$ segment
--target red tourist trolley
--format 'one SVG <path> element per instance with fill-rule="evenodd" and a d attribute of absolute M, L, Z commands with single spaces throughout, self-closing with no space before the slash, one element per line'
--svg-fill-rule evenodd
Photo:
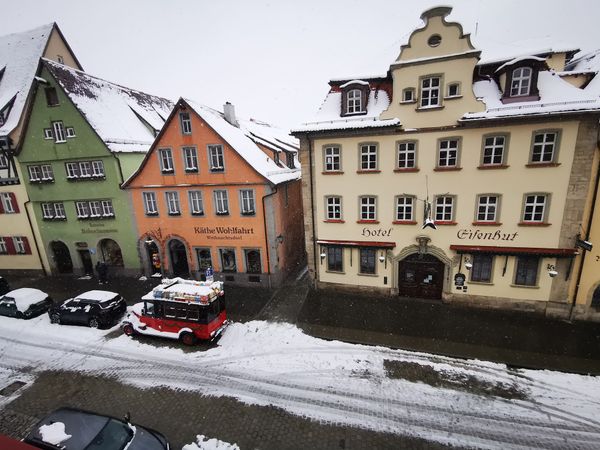
<path fill-rule="evenodd" d="M 193 345 L 199 340 L 214 340 L 220 335 L 227 325 L 224 292 L 222 282 L 184 280 L 180 278 L 165 279 L 149 293 L 142 297 L 143 302 L 135 304 L 126 318 L 121 325 L 124 333 L 129 336 L 137 333 L 142 334 L 177 339 L 188 345 Z"/>

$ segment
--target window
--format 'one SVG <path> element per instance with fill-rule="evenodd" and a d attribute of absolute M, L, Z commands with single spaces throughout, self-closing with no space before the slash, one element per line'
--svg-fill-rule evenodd
<path fill-rule="evenodd" d="M 57 62 L 60 64 L 64 64 L 64 59 L 61 55 L 57 55 Z"/>
<path fill-rule="evenodd" d="M 438 166 L 440 168 L 453 168 L 458 166 L 458 153 L 459 143 L 458 139 L 448 139 L 439 141 Z"/>
<path fill-rule="evenodd" d="M 523 222 L 534 222 L 543 223 L 545 219 L 547 198 L 547 195 L 541 194 L 534 194 L 532 195 L 526 195 L 525 200 L 523 216 Z"/>
<path fill-rule="evenodd" d="M 92 166 L 90 161 L 81 161 L 83 162 L 79 162 L 79 176 L 83 178 L 90 178 L 92 175 Z"/>
<path fill-rule="evenodd" d="M 255 209 L 254 190 L 240 190 L 240 194 L 241 214 L 244 215 L 255 215 Z"/>
<path fill-rule="evenodd" d="M 291 169 L 295 168 L 295 162 L 294 153 L 290 152 L 285 152 L 286 160 L 286 166 Z"/>
<path fill-rule="evenodd" d="M 183 147 L 183 154 L 185 169 L 186 172 L 198 172 L 198 165 L 196 148 L 192 147 Z"/>
<path fill-rule="evenodd" d="M 453 212 L 454 200 L 452 196 L 437 196 L 435 204 L 435 221 L 448 222 L 453 221 Z"/>
<path fill-rule="evenodd" d="M 360 158 L 361 162 L 360 169 L 363 170 L 377 170 L 377 144 L 364 144 L 360 146 Z"/>
<path fill-rule="evenodd" d="M 325 171 L 329 172 L 332 171 L 341 171 L 341 154 L 340 147 L 336 146 L 329 146 L 324 148 L 325 167 Z"/>
<path fill-rule="evenodd" d="M 7 254 L 8 252 L 8 250 L 5 238 L 4 237 L 0 237 L 0 254 Z"/>
<path fill-rule="evenodd" d="M 194 215 L 204 215 L 203 206 L 202 191 L 189 191 L 189 198 L 191 214 Z"/>
<path fill-rule="evenodd" d="M 53 203 L 54 211 L 54 217 L 57 219 L 66 219 L 66 215 L 64 205 L 63 203 Z"/>
<path fill-rule="evenodd" d="M 342 216 L 341 205 L 342 201 L 341 197 L 335 196 L 326 197 L 326 220 L 342 220 Z"/>
<path fill-rule="evenodd" d="M 71 162 L 66 162 L 65 165 L 67 177 L 67 179 L 74 179 L 79 177 L 79 166 L 77 163 Z"/>
<path fill-rule="evenodd" d="M 157 199 L 155 192 L 143 192 L 143 197 L 145 212 L 146 215 L 158 215 Z"/>
<path fill-rule="evenodd" d="M 90 214 L 89 206 L 88 202 L 75 202 L 76 210 L 78 219 L 88 218 Z"/>
<path fill-rule="evenodd" d="M 440 105 L 439 101 L 440 87 L 440 77 L 429 77 L 421 79 L 421 94 L 420 107 L 423 108 L 438 106 Z"/>
<path fill-rule="evenodd" d="M 75 202 L 76 211 L 78 219 L 86 219 L 91 218 L 95 219 L 102 218 L 111 218 L 115 216 L 112 201 L 108 200 L 93 200 L 91 201 L 79 201 Z"/>
<path fill-rule="evenodd" d="M 480 282 L 491 282 L 493 255 L 483 254 L 475 254 L 472 260 L 471 277 L 471 281 Z"/>
<path fill-rule="evenodd" d="M 89 202 L 90 212 L 90 217 L 94 218 L 101 217 L 102 213 L 101 205 L 100 201 L 91 201 Z"/>
<path fill-rule="evenodd" d="M 228 199 L 227 190 L 215 190 L 214 193 L 215 210 L 217 215 L 229 215 Z"/>
<path fill-rule="evenodd" d="M 409 196 L 397 196 L 396 199 L 396 215 L 395 220 L 405 222 L 414 220 L 414 198 Z"/>
<path fill-rule="evenodd" d="M 13 237 L 13 243 L 15 250 L 16 254 L 25 254 L 27 253 L 25 245 L 25 238 L 23 237 Z"/>
<path fill-rule="evenodd" d="M 173 173 L 174 171 L 172 152 L 171 149 L 159 149 L 159 157 L 161 172 L 164 173 Z"/>
<path fill-rule="evenodd" d="M 15 193 L 3 192 L 0 195 L 0 213 L 4 213 L 9 214 L 18 213 L 19 211 L 16 200 Z"/>
<path fill-rule="evenodd" d="M 42 215 L 43 219 L 53 219 L 55 216 L 54 205 L 51 203 L 43 203 L 41 204 L 42 210 Z"/>
<path fill-rule="evenodd" d="M 534 134 L 531 158 L 531 163 L 551 163 L 555 161 L 556 152 L 555 152 L 558 142 L 558 132 L 539 132 Z"/>
<path fill-rule="evenodd" d="M 407 103 L 415 102 L 414 101 L 414 88 L 407 88 L 402 91 L 402 102 Z"/>
<path fill-rule="evenodd" d="M 449 98 L 456 97 L 460 96 L 460 84 L 458 83 L 449 83 L 447 89 L 447 97 Z"/>
<path fill-rule="evenodd" d="M 48 140 L 53 139 L 54 139 L 54 135 L 52 129 L 50 128 L 45 128 L 43 129 L 44 139 Z"/>
<path fill-rule="evenodd" d="M 187 112 L 180 112 L 179 117 L 182 134 L 191 134 L 192 132 L 191 121 L 190 114 Z"/>
<path fill-rule="evenodd" d="M 343 272 L 343 247 L 327 247 L 327 271 Z"/>
<path fill-rule="evenodd" d="M 237 271 L 235 251 L 234 249 L 220 249 L 221 264 L 221 268 L 223 272 L 235 272 Z"/>
<path fill-rule="evenodd" d="M 92 166 L 92 176 L 95 177 L 104 177 L 105 175 L 103 163 L 102 161 L 93 161 L 91 162 Z"/>
<path fill-rule="evenodd" d="M 47 106 L 55 106 L 59 104 L 59 101 L 56 88 L 52 87 L 47 87 L 49 88 L 45 88 L 45 97 L 46 95 Z"/>
<path fill-rule="evenodd" d="M 360 248 L 360 274 L 376 274 L 376 249 L 370 248 Z"/>
<path fill-rule="evenodd" d="M 166 192 L 165 195 L 166 197 L 166 201 L 168 209 L 168 214 L 171 215 L 178 215 L 181 213 L 180 208 L 179 197 L 178 192 Z"/>
<path fill-rule="evenodd" d="M 504 162 L 504 157 L 506 138 L 505 136 L 490 136 L 484 138 L 483 156 L 482 161 L 483 165 L 502 165 Z"/>
<path fill-rule="evenodd" d="M 36 182 L 41 181 L 41 170 L 40 166 L 28 166 L 29 178 L 31 182 Z"/>
<path fill-rule="evenodd" d="M 76 137 L 75 132 L 73 127 L 66 127 L 66 137 L 68 138 L 72 138 Z"/>
<path fill-rule="evenodd" d="M 56 143 L 61 143 L 66 142 L 65 135 L 65 131 L 64 126 L 62 121 L 55 121 L 57 122 L 52 122 L 52 125 L 54 133 L 54 138 Z"/>
<path fill-rule="evenodd" d="M 430 47 L 436 47 L 440 45 L 442 40 L 441 36 L 438 34 L 434 34 L 429 37 L 427 42 Z"/>
<path fill-rule="evenodd" d="M 361 90 L 357 89 L 353 89 L 348 91 L 346 95 L 346 106 L 347 104 L 346 113 L 351 114 L 359 113 L 363 112 L 362 103 L 362 94 Z"/>
<path fill-rule="evenodd" d="M 40 166 L 41 171 L 42 181 L 53 181 L 54 179 L 53 170 L 51 165 L 47 164 Z"/>
<path fill-rule="evenodd" d="M 478 204 L 476 222 L 497 222 L 498 196 L 492 195 L 480 195 L 478 198 Z"/>
<path fill-rule="evenodd" d="M 209 158 L 210 170 L 212 172 L 220 172 L 224 171 L 224 158 L 223 149 L 222 145 L 208 145 Z"/>
<path fill-rule="evenodd" d="M 246 262 L 246 272 L 252 274 L 259 274 L 262 272 L 260 250 L 244 250 Z"/>
<path fill-rule="evenodd" d="M 538 269 L 539 263 L 539 258 L 534 256 L 518 256 L 517 260 L 515 278 L 515 285 L 530 286 L 536 286 L 537 284 Z"/>
<path fill-rule="evenodd" d="M 397 163 L 397 169 L 412 169 L 416 168 L 416 142 L 412 141 L 412 142 L 398 142 Z"/>
<path fill-rule="evenodd" d="M 8 160 L 4 153 L 0 152 L 0 169 L 4 169 L 8 168 Z"/>
<path fill-rule="evenodd" d="M 376 221 L 376 197 L 369 196 L 360 197 L 360 220 Z"/>
<path fill-rule="evenodd" d="M 212 262 L 211 253 L 210 249 L 206 248 L 196 249 L 196 251 L 198 262 L 199 272 L 200 270 L 202 276 L 204 274 L 208 268 L 212 268 Z"/>
<path fill-rule="evenodd" d="M 108 200 L 104 200 L 100 203 L 102 203 L 102 213 L 103 217 L 114 217 L 114 209 L 112 203 L 112 201 Z"/>
<path fill-rule="evenodd" d="M 512 71 L 512 80 L 510 94 L 511 97 L 520 96 L 525 96 L 529 95 L 532 77 L 532 69 L 528 67 L 518 68 Z"/>

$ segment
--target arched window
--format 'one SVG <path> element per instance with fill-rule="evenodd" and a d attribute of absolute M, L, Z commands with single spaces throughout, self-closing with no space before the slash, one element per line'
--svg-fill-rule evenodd
<path fill-rule="evenodd" d="M 363 112 L 362 105 L 362 94 L 361 90 L 357 89 L 353 89 L 347 92 L 347 114 L 351 114 L 356 113 Z"/>
<path fill-rule="evenodd" d="M 515 96 L 526 96 L 530 94 L 531 83 L 532 77 L 532 69 L 528 67 L 521 67 L 513 70 L 512 74 L 511 91 L 510 95 L 514 97 Z"/>

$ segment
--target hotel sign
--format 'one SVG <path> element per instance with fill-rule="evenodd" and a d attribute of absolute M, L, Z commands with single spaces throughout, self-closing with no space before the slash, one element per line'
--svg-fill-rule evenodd
<path fill-rule="evenodd" d="M 501 230 L 489 231 L 482 231 L 478 229 L 460 229 L 457 233 L 457 238 L 462 240 L 467 239 L 475 240 L 496 241 L 514 241 L 518 235 L 518 232 L 510 233 L 506 233 Z"/>
<path fill-rule="evenodd" d="M 206 235 L 207 239 L 241 240 L 244 235 L 253 235 L 255 229 L 251 228 L 232 226 L 227 226 L 225 227 L 217 226 L 215 227 L 194 227 L 194 234 Z"/>

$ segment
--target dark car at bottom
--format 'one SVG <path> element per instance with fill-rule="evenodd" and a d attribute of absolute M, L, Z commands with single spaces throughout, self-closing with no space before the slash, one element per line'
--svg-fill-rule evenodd
<path fill-rule="evenodd" d="M 148 428 L 109 416 L 102 415 L 87 411 L 73 408 L 61 408 L 52 412 L 38 423 L 31 431 L 23 441 L 45 450 L 124 450 L 169 450 L 170 446 L 165 436 L 158 431 Z M 49 429 L 56 424 L 60 425 L 61 434 Z"/>
<path fill-rule="evenodd" d="M 115 323 L 124 313 L 127 307 L 125 301 L 122 296 L 114 292 L 98 290 L 92 290 L 83 293 L 62 303 L 51 308 L 48 312 L 52 323 L 63 324 L 75 324 L 84 325 L 94 328 L 108 327 Z"/>

